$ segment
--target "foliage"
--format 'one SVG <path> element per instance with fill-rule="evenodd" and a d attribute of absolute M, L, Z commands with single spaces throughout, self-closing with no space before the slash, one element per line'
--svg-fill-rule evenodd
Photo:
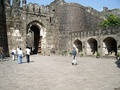
<path fill-rule="evenodd" d="M 67 54 L 67 50 L 63 50 L 62 53 L 62 55 L 66 55 Z"/>
<path fill-rule="evenodd" d="M 96 52 L 96 58 L 99 58 L 100 57 L 100 53 L 98 52 Z"/>
<path fill-rule="evenodd" d="M 120 60 L 120 52 L 118 52 L 116 56 L 117 60 Z"/>
<path fill-rule="evenodd" d="M 81 52 L 79 53 L 80 57 L 83 57 L 83 53 Z"/>
<path fill-rule="evenodd" d="M 120 57 L 120 52 L 118 52 L 116 56 L 119 57 Z"/>
<path fill-rule="evenodd" d="M 115 15 L 113 14 L 111 14 L 107 16 L 107 19 L 102 22 L 99 27 L 103 28 L 104 27 L 111 27 L 120 26 L 120 18 L 119 18 Z"/>
<path fill-rule="evenodd" d="M 72 52 L 68 53 L 71 55 L 72 55 Z"/>

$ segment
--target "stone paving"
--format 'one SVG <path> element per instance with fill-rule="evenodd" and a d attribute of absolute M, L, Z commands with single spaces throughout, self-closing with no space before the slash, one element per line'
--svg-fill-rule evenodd
<path fill-rule="evenodd" d="M 31 61 L 30 63 L 26 63 L 26 58 L 23 59 L 23 63 L 21 64 L 17 64 L 17 60 L 15 61 L 13 61 L 9 58 L 4 60 L 4 62 L 0 62 L 0 90 L 114 90 L 116 87 L 116 90 L 120 87 L 120 69 L 115 62 L 116 62 L 116 59 L 104 58 L 96 59 L 98 58 L 92 57 L 86 57 L 80 58 L 82 57 L 77 57 L 78 66 L 74 66 L 70 63 L 72 62 L 72 57 L 68 56 L 53 55 L 49 56 L 35 55 L 32 56 L 31 57 Z"/>

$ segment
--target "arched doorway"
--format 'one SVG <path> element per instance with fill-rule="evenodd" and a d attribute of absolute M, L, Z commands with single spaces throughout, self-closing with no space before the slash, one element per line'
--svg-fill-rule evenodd
<path fill-rule="evenodd" d="M 103 42 L 103 53 L 104 51 L 106 55 L 107 54 L 112 55 L 114 53 L 115 56 L 117 52 L 117 44 L 115 39 L 111 37 L 108 37 L 104 39 Z"/>
<path fill-rule="evenodd" d="M 28 24 L 27 29 L 27 33 L 26 42 L 26 46 L 30 47 L 31 49 L 32 54 L 42 53 L 40 52 L 42 52 L 41 47 L 41 41 L 42 37 L 40 31 L 41 33 L 41 29 L 42 29 L 40 24 L 37 22 L 32 22 Z"/>
<path fill-rule="evenodd" d="M 97 42 L 94 38 L 90 38 L 87 42 L 87 55 L 91 55 L 96 54 L 94 53 L 98 51 L 97 46 L 98 46 Z"/>
<path fill-rule="evenodd" d="M 76 39 L 73 43 L 76 47 L 78 50 L 78 52 L 82 51 L 82 42 L 80 40 Z"/>

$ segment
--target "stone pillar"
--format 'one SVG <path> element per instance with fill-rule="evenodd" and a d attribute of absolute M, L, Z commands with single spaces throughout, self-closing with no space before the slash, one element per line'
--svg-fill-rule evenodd
<path fill-rule="evenodd" d="M 26 11 L 26 0 L 22 0 L 22 7 L 23 11 Z"/>
<path fill-rule="evenodd" d="M 8 50 L 8 46 L 7 35 L 6 22 L 6 16 L 5 11 L 4 0 L 0 0 L 0 46 L 2 46 L 3 47 L 5 52 L 4 51 L 5 56 L 8 56 L 9 51 Z"/>

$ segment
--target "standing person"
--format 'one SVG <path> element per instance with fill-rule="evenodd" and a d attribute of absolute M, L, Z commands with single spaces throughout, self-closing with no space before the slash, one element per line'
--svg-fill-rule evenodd
<path fill-rule="evenodd" d="M 19 45 L 17 48 L 17 59 L 18 57 L 18 52 L 20 49 Z"/>
<path fill-rule="evenodd" d="M 3 47 L 0 47 L 0 55 L 1 61 L 3 61 L 4 55 L 4 51 Z"/>
<path fill-rule="evenodd" d="M 16 52 L 15 48 L 13 49 L 11 55 L 12 53 L 12 58 L 14 62 L 15 60 L 15 58 Z"/>
<path fill-rule="evenodd" d="M 77 65 L 76 58 L 77 52 L 74 46 L 72 52 L 73 58 L 72 65 Z"/>
<path fill-rule="evenodd" d="M 22 63 L 23 53 L 22 49 L 20 48 L 18 52 L 18 64 L 21 64 Z"/>
<path fill-rule="evenodd" d="M 26 58 L 28 64 L 30 61 L 30 52 L 31 52 L 29 48 L 27 46 L 26 51 Z"/>

